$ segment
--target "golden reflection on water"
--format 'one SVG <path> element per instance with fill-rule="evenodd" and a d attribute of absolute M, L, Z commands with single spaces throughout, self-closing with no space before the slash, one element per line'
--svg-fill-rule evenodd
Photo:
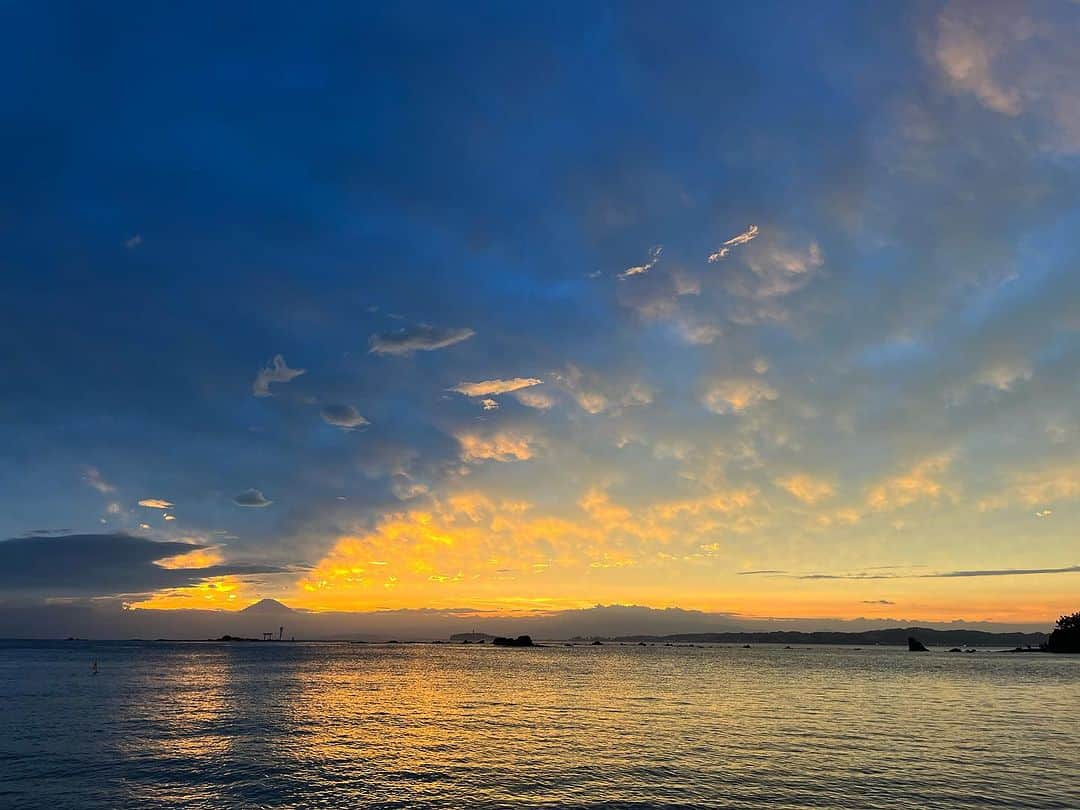
<path fill-rule="evenodd" d="M 73 787 L 86 791 L 89 778 L 99 806 L 351 806 L 383 802 L 444 806 L 579 805 L 597 802 L 751 807 L 766 802 L 837 807 L 984 806 L 987 802 L 1046 793 L 1059 803 L 1028 806 L 1080 806 L 1080 790 L 1071 777 L 1079 767 L 1080 661 L 1051 656 L 909 654 L 901 650 L 557 646 L 519 650 L 450 645 L 291 644 L 287 643 L 119 645 L 101 653 L 102 675 L 58 683 L 49 704 L 21 718 L 18 726 L 39 751 L 81 750 L 79 762 L 97 762 Z M 34 777 L 38 767 L 61 771 L 64 763 L 14 758 L 23 785 L 37 797 L 63 785 Z M 55 662 L 40 671 L 45 683 L 58 676 Z"/>

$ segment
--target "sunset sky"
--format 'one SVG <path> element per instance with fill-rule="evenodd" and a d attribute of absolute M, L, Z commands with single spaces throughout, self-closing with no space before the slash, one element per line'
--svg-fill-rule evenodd
<path fill-rule="evenodd" d="M 655 3 L 346 4 L 341 6 L 9 5 L 0 28 L 0 143 L 0 539 L 0 601 L 117 600 L 140 607 L 237 609 L 265 596 L 305 609 L 468 608 L 495 612 L 628 604 L 775 617 L 868 617 L 1041 623 L 1080 606 L 1080 4 L 690 3 L 676 19 Z"/>

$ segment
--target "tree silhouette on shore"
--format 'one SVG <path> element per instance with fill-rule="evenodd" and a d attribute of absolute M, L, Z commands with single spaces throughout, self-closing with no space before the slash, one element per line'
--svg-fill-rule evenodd
<path fill-rule="evenodd" d="M 1080 653 L 1080 612 L 1060 617 L 1056 624 L 1056 628 L 1051 633 L 1046 644 L 1047 650 L 1057 653 Z"/>

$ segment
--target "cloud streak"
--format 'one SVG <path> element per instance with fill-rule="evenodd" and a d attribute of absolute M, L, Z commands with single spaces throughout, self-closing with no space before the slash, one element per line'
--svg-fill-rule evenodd
<path fill-rule="evenodd" d="M 472 328 L 439 328 L 426 325 L 419 325 L 390 332 L 376 333 L 369 339 L 370 353 L 396 356 L 405 356 L 417 351 L 431 351 L 446 348 L 472 338 L 476 333 Z"/>
<path fill-rule="evenodd" d="M 758 226 L 751 224 L 747 230 L 723 242 L 719 248 L 708 256 L 708 263 L 716 263 L 728 255 L 733 247 L 747 244 L 758 236 L 759 232 Z"/>
<path fill-rule="evenodd" d="M 646 274 L 657 264 L 663 252 L 663 245 L 657 245 L 649 250 L 649 260 L 644 264 L 630 267 L 617 275 L 618 280 L 625 280 L 634 276 Z"/>
<path fill-rule="evenodd" d="M 542 380 L 534 378 L 519 378 L 496 379 L 474 382 L 462 382 L 448 390 L 456 392 L 471 397 L 486 397 L 508 393 L 542 384 Z"/>
<path fill-rule="evenodd" d="M 919 574 L 899 573 L 873 573 L 865 572 L 843 573 L 826 573 L 820 572 L 800 574 L 779 570 L 767 570 L 740 572 L 740 575 L 767 575 L 799 580 L 903 580 L 970 578 L 1080 573 L 1080 564 L 1071 566 L 1040 568 L 1015 568 L 958 570 Z"/>

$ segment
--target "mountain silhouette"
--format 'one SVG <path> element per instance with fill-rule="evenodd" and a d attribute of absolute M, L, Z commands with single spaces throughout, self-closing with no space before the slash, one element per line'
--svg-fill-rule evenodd
<path fill-rule="evenodd" d="M 278 615 L 296 615 L 295 611 L 284 604 L 274 599 L 269 598 L 265 598 L 241 610 L 240 613 L 251 615 L 263 615 L 267 616 Z"/>

